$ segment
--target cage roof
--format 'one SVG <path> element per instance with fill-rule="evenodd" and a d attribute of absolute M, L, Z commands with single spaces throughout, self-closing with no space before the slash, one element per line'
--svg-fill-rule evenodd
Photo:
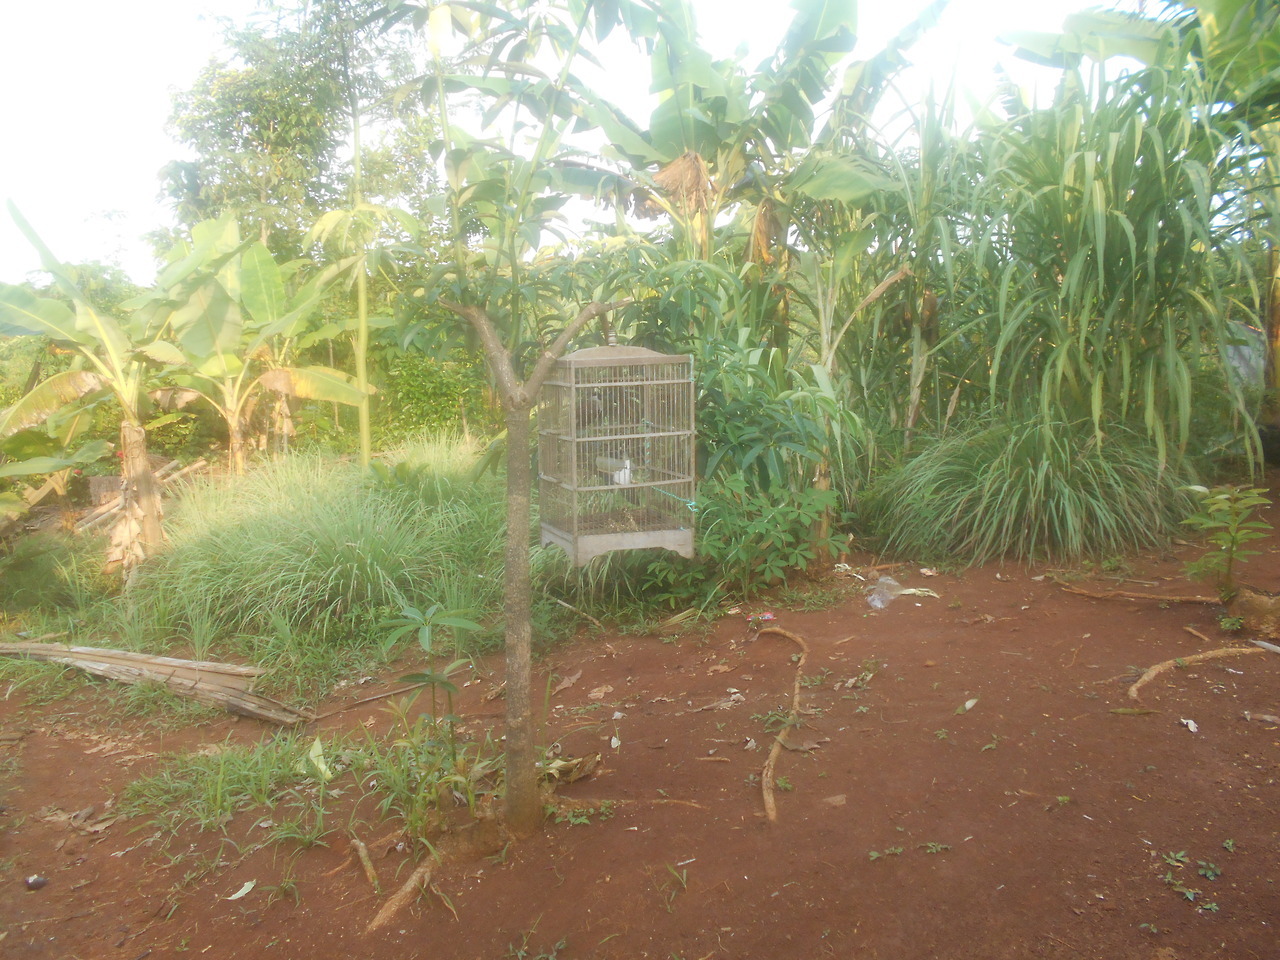
<path fill-rule="evenodd" d="M 646 348 L 634 346 L 599 346 L 586 348 L 567 354 L 560 359 L 559 363 L 573 366 L 608 365 L 632 363 L 649 363 L 676 362 L 689 359 L 688 355 L 668 355 Z"/>

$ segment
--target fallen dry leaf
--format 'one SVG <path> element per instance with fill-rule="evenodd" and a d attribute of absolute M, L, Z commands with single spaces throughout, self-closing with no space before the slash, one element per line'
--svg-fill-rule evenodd
<path fill-rule="evenodd" d="M 582 670 L 578 669 L 577 671 L 564 677 L 552 691 L 550 696 L 554 696 L 560 692 L 573 686 L 582 676 Z"/>
<path fill-rule="evenodd" d="M 793 726 L 787 729 L 779 739 L 784 748 L 798 752 L 808 752 L 817 749 L 825 743 L 830 742 L 830 738 L 820 737 L 802 737 Z"/>
<path fill-rule="evenodd" d="M 587 698 L 593 700 L 601 700 L 609 693 L 613 692 L 614 688 L 612 685 L 605 684 L 595 688 L 588 693 Z"/>

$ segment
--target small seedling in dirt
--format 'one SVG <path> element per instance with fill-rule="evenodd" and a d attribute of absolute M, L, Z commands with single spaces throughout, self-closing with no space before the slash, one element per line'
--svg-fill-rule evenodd
<path fill-rule="evenodd" d="M 1221 875 L 1222 871 L 1215 864 L 1202 860 L 1198 860 L 1198 873 L 1202 876 L 1211 881 L 1215 880 Z"/>
<path fill-rule="evenodd" d="M 1168 870 L 1160 879 L 1175 892 L 1181 895 L 1189 902 L 1194 902 L 1197 896 L 1202 892 L 1198 889 L 1187 887 L 1176 877 L 1173 870 Z M 1184 851 L 1164 853 L 1163 860 L 1172 867 L 1179 869 L 1191 862 Z"/>
<path fill-rule="evenodd" d="M 996 749 L 1001 737 L 993 734 L 991 741 L 980 748 L 980 752 L 986 752 Z"/>
<path fill-rule="evenodd" d="M 670 875 L 670 879 L 654 880 L 654 886 L 664 900 L 664 905 L 668 913 L 673 913 L 674 902 L 679 893 L 687 890 L 687 870 L 678 870 L 673 866 L 666 863 L 665 868 Z"/>
<path fill-rule="evenodd" d="M 1265 521 L 1254 519 L 1254 512 L 1271 504 L 1264 488 L 1224 485 L 1210 489 L 1202 486 L 1193 486 L 1186 488 L 1200 499 L 1199 510 L 1182 522 L 1207 534 L 1208 548 L 1204 556 L 1188 565 L 1185 572 L 1189 578 L 1215 579 L 1220 597 L 1224 602 L 1236 594 L 1235 565 L 1258 552 L 1242 549 L 1245 543 L 1265 537 L 1272 526 Z"/>
<path fill-rule="evenodd" d="M 1156 925 L 1149 923 L 1143 923 L 1138 925 L 1138 930 L 1154 935 L 1158 935 L 1161 931 Z"/>
<path fill-rule="evenodd" d="M 1222 848 L 1230 852 L 1235 852 L 1235 843 L 1233 839 L 1228 839 L 1223 841 Z"/>
<path fill-rule="evenodd" d="M 1056 797 L 1056 801 L 1059 807 L 1065 806 L 1071 802 L 1071 797 L 1068 795 L 1060 795 Z"/>
<path fill-rule="evenodd" d="M 510 841 L 508 841 L 498 852 L 486 858 L 490 862 L 496 865 L 502 865 L 506 863 L 509 855 Z"/>
<path fill-rule="evenodd" d="M 777 733 L 790 726 L 797 726 L 799 722 L 787 709 L 779 707 L 762 714 L 753 714 L 752 719 L 763 724 L 766 730 L 771 733 Z"/>
<path fill-rule="evenodd" d="M 829 669 L 823 668 L 816 674 L 804 676 L 799 680 L 801 687 L 810 688 L 821 686 L 832 673 Z"/>
<path fill-rule="evenodd" d="M 544 812 L 555 824 L 567 823 L 571 825 L 590 825 L 592 815 L 596 813 L 595 808 L 567 809 L 562 811 L 558 810 L 552 805 L 548 804 L 544 808 Z"/>
<path fill-rule="evenodd" d="M 271 888 L 267 900 L 268 905 L 278 901 L 282 901 L 287 898 L 292 900 L 295 906 L 300 905 L 301 895 L 296 882 L 292 877 L 287 876 L 281 878 L 278 884 Z"/>
<path fill-rule="evenodd" d="M 1209 901 L 1202 904 L 1197 908 L 1199 911 L 1215 913 L 1219 912 L 1219 905 L 1215 902 Z"/>
<path fill-rule="evenodd" d="M 927 842 L 919 845 L 928 854 L 938 854 L 952 849 L 950 845 L 934 842 Z"/>
<path fill-rule="evenodd" d="M 1217 618 L 1217 622 L 1220 628 L 1225 632 L 1239 632 L 1243 627 L 1244 621 L 1242 617 L 1236 616 L 1229 616 L 1224 614 Z"/>
<path fill-rule="evenodd" d="M 944 729 L 935 730 L 934 735 L 937 740 L 941 741 L 949 739 L 949 731 L 944 728 Z"/>
<path fill-rule="evenodd" d="M 889 847 L 882 851 L 869 850 L 869 859 L 873 861 L 891 856 L 900 856 L 904 851 L 904 847 Z"/>
<path fill-rule="evenodd" d="M 531 952 L 528 946 L 528 942 L 533 932 L 532 930 L 522 936 L 520 947 L 509 943 L 506 955 L 511 960 L 559 960 L 559 952 L 566 947 L 567 941 L 563 939 L 559 941 L 551 947 L 549 952 L 544 951 L 536 953 Z"/>
<path fill-rule="evenodd" d="M 759 773 L 751 772 L 743 779 L 746 785 L 754 787 L 759 784 Z"/>
<path fill-rule="evenodd" d="M 780 791 L 789 792 L 794 790 L 794 785 L 790 782 L 788 778 L 784 776 L 776 777 L 775 784 L 776 788 Z"/>

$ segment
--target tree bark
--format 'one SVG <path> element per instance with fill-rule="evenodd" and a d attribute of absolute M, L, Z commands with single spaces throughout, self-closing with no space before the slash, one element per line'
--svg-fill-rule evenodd
<path fill-rule="evenodd" d="M 246 463 L 244 431 L 244 426 L 237 414 L 233 414 L 227 421 L 228 427 L 228 442 L 230 467 L 234 475 L 239 476 L 244 475 Z"/>
<path fill-rule="evenodd" d="M 538 831 L 542 820 L 532 708 L 531 594 L 529 530 L 531 512 L 532 482 L 529 455 L 531 413 L 541 386 L 570 341 L 593 319 L 631 303 L 630 298 L 610 303 L 590 302 L 539 356 L 526 380 L 522 382 L 493 322 L 482 307 L 440 299 L 440 305 L 469 322 L 480 337 L 489 367 L 497 384 L 507 427 L 507 534 L 505 551 L 504 596 L 506 675 L 506 724 L 504 813 L 508 827 L 516 836 L 526 836 Z"/>
<path fill-rule="evenodd" d="M 112 559 L 121 561 L 126 574 L 145 558 L 154 554 L 162 544 L 161 511 L 159 490 L 152 472 L 147 449 L 145 429 L 139 424 L 125 420 L 121 425 L 122 479 L 122 515 L 115 539 Z"/>
<path fill-rule="evenodd" d="M 538 793 L 531 695 L 531 601 L 529 527 L 531 508 L 531 472 L 528 451 L 530 431 L 530 408 L 507 409 L 507 529 L 505 555 L 504 590 L 506 677 L 506 723 L 504 812 L 509 829 L 518 836 L 529 836 L 539 828 L 542 816 Z"/>

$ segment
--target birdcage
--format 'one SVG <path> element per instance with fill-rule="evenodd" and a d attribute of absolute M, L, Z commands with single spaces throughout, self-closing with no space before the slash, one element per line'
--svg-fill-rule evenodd
<path fill-rule="evenodd" d="M 687 557 L 693 557 L 694 435 L 694 393 L 691 356 L 672 356 L 637 347 L 605 346 L 581 350 L 563 357 L 543 386 L 539 416 L 539 471 L 542 544 L 559 544 L 577 567 L 609 551 L 654 547 L 668 549 Z"/>

